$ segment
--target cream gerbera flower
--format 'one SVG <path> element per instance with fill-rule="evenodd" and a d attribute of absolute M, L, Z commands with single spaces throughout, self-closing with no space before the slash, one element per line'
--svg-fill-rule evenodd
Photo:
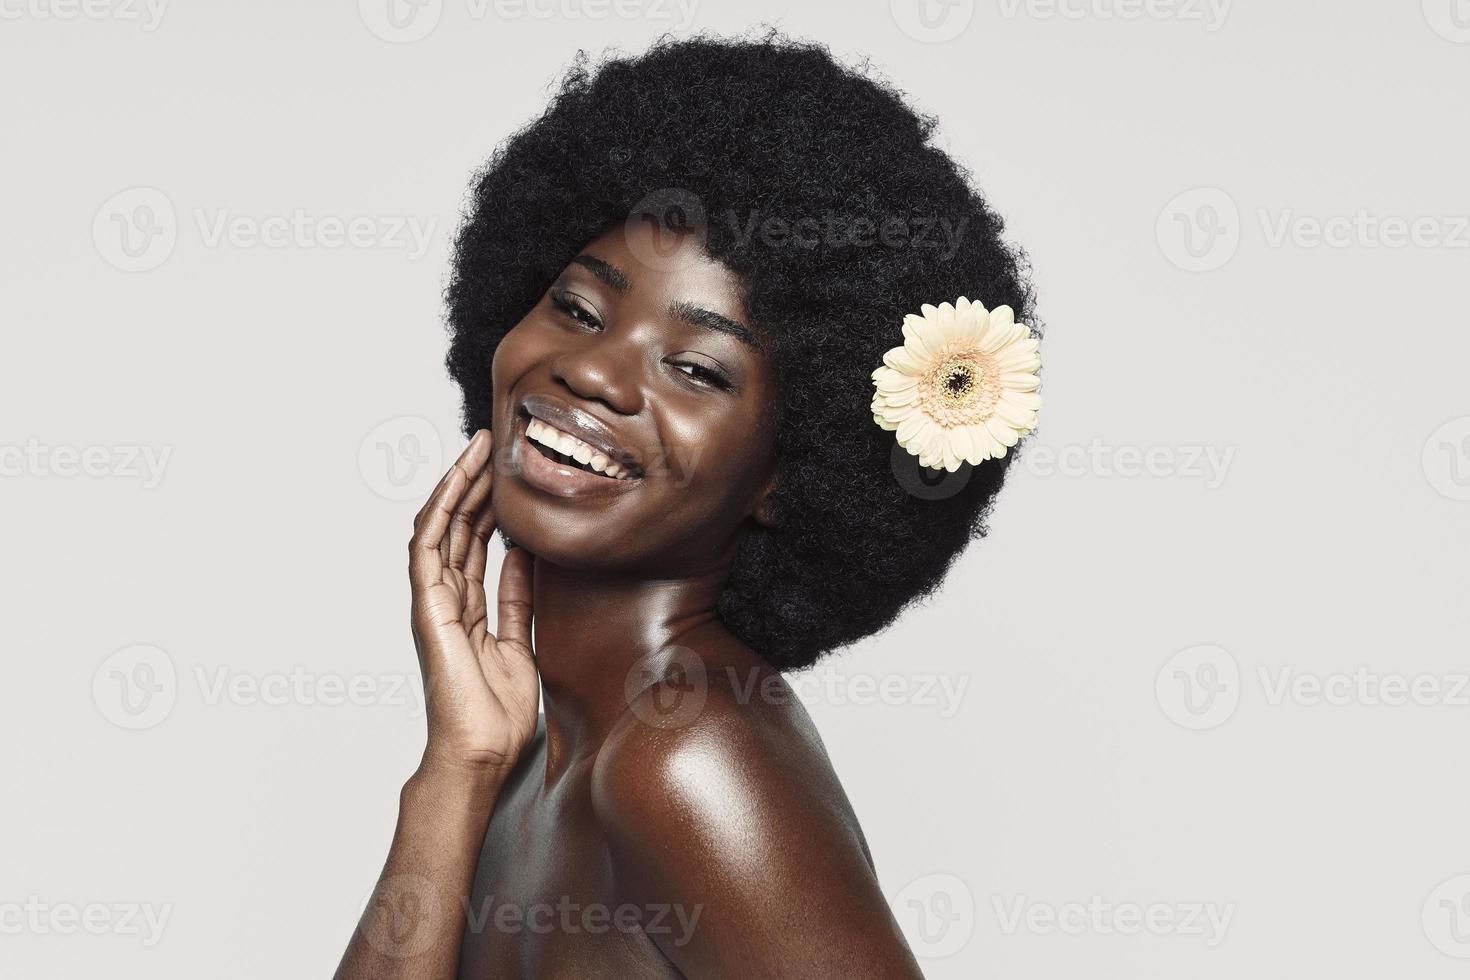
<path fill-rule="evenodd" d="M 871 404 L 875 422 L 886 430 L 896 431 L 897 441 L 925 466 L 955 472 L 962 461 L 976 464 L 993 457 L 1001 457 L 1034 427 L 1040 403 L 1038 342 L 1025 324 L 1016 322 L 1009 305 L 990 310 L 961 296 L 954 304 L 922 305 L 922 316 L 907 314 L 903 324 L 904 345 L 889 350 L 872 376 L 876 391 Z"/>

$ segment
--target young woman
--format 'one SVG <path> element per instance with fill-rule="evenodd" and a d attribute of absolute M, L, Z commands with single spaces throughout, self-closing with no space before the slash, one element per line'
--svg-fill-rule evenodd
<path fill-rule="evenodd" d="M 451 373 L 463 389 L 468 446 L 418 514 L 410 547 L 413 633 L 429 697 L 428 747 L 401 794 L 399 824 L 378 889 L 338 969 L 338 978 L 920 977 L 881 891 L 864 836 L 811 722 L 781 675 L 889 625 L 905 605 L 935 589 L 961 548 L 978 536 L 1018 439 L 1034 426 L 1038 359 L 1028 327 L 1031 299 L 1017 254 L 1000 240 L 1001 224 L 953 161 L 929 143 L 933 124 L 864 72 L 839 66 L 824 49 L 771 36 L 754 42 L 666 41 L 640 57 L 573 69 L 547 111 L 498 150 L 477 181 L 448 292 Z M 499 571 L 496 631 L 487 632 L 486 546 L 497 529 L 509 546 Z"/>

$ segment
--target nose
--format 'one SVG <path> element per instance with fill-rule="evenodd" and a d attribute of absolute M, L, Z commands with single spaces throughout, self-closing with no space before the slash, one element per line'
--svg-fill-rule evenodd
<path fill-rule="evenodd" d="M 579 343 L 558 355 L 551 365 L 552 375 L 580 398 L 602 402 L 618 414 L 633 415 L 641 410 L 640 361 L 635 345 L 619 342 L 602 333 L 582 338 Z"/>

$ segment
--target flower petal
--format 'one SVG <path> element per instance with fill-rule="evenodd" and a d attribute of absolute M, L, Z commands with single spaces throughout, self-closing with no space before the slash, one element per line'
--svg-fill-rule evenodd
<path fill-rule="evenodd" d="M 1019 440 L 1019 433 L 997 416 L 993 416 L 985 423 L 987 429 L 998 442 L 1007 447 L 1014 446 Z"/>
<path fill-rule="evenodd" d="M 900 346 L 891 349 L 883 355 L 884 365 L 893 370 L 910 375 L 917 375 L 922 373 L 922 368 L 906 347 Z"/>
<path fill-rule="evenodd" d="M 1038 393 L 1011 390 L 1007 390 L 1001 395 L 1002 399 L 1020 407 L 1035 411 L 1041 408 L 1041 398 Z"/>
<path fill-rule="evenodd" d="M 1021 431 L 1028 431 L 1035 426 L 1036 414 L 1033 410 L 1020 407 L 1002 397 L 994 406 L 995 416 L 999 418 L 1012 427 Z"/>
<path fill-rule="evenodd" d="M 900 390 L 881 392 L 886 404 L 893 407 L 901 407 L 915 402 L 919 395 L 920 388 L 915 384 Z"/>
<path fill-rule="evenodd" d="M 1001 375 L 999 380 L 1004 387 L 1010 390 L 1025 391 L 1034 391 L 1040 386 L 1040 379 L 1035 374 L 1015 372 L 1017 373 L 1005 373 Z"/>
<path fill-rule="evenodd" d="M 943 462 L 944 460 L 944 469 L 949 472 L 955 472 L 958 468 L 961 461 L 952 445 L 947 439 L 944 446 Z"/>
<path fill-rule="evenodd" d="M 910 314 L 905 319 L 903 327 L 906 348 L 914 362 L 923 368 L 937 359 L 940 342 L 933 336 L 931 324 L 926 320 Z"/>
<path fill-rule="evenodd" d="M 896 431 L 898 441 L 908 449 L 928 421 L 927 417 L 921 413 L 915 412 L 900 422 Z"/>
<path fill-rule="evenodd" d="M 976 449 L 972 435 L 970 426 L 957 426 L 949 431 L 949 439 L 957 456 L 967 462 L 974 463 L 975 459 Z"/>
<path fill-rule="evenodd" d="M 877 371 L 873 380 L 877 390 L 886 393 L 905 391 L 918 385 L 918 379 L 915 375 L 906 374 L 885 366 Z"/>

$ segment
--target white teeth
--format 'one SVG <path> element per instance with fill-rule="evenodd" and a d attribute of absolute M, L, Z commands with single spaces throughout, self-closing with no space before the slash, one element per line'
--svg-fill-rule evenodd
<path fill-rule="evenodd" d="M 595 471 L 616 479 L 628 479 L 630 474 L 606 455 L 568 433 L 562 432 L 541 420 L 533 417 L 528 422 L 526 431 L 528 438 L 566 456 L 570 456 L 580 464 L 589 465 Z"/>

